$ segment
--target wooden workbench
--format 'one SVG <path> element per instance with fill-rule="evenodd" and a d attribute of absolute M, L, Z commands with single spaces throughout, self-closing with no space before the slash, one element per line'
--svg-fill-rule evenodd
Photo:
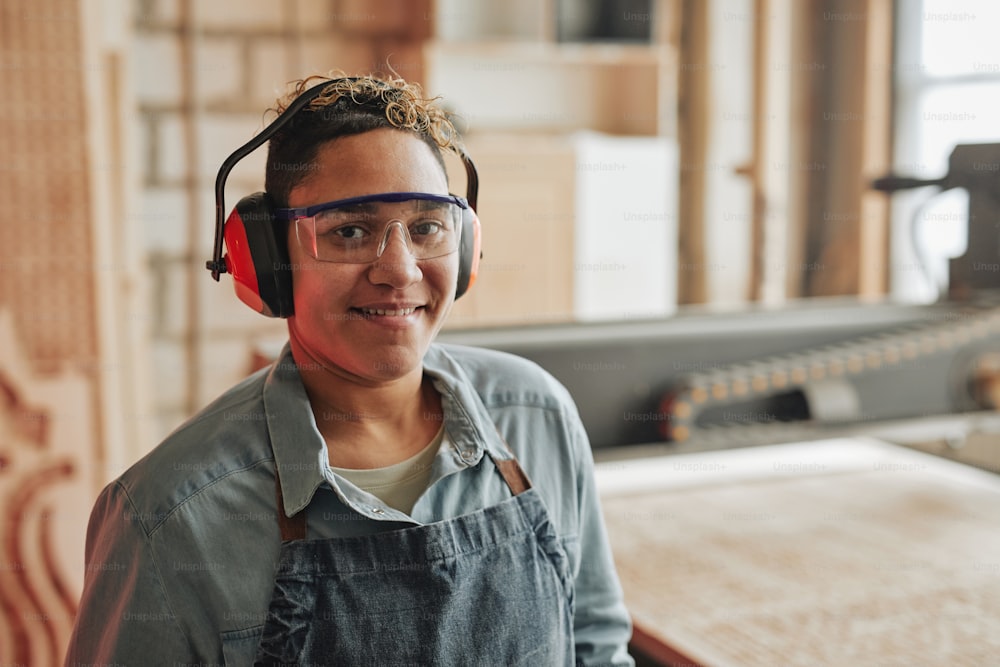
<path fill-rule="evenodd" d="M 854 665 L 902 666 L 1000 664 L 1000 476 L 875 440 L 855 438 L 599 463 L 597 481 L 618 570 L 635 626 L 633 645 L 665 664 L 723 667 Z"/>

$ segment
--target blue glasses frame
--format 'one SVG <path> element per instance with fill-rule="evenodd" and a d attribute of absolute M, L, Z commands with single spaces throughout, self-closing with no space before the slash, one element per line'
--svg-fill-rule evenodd
<path fill-rule="evenodd" d="M 465 198 L 455 195 L 437 195 L 428 193 L 412 192 L 393 192 L 359 196 L 317 204 L 308 207 L 288 208 L 278 208 L 274 210 L 275 218 L 287 221 L 312 217 L 323 211 L 338 207 L 371 202 L 399 202 L 411 200 L 421 200 L 455 204 L 464 209 L 469 209 L 470 205 Z"/>

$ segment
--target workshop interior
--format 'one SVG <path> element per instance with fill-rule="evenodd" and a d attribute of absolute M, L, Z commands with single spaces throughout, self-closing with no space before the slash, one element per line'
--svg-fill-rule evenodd
<path fill-rule="evenodd" d="M 0 7 L 0 82 L 7 95 L 0 111 L 0 269 L 0 433 L 0 664 L 61 665 L 83 579 L 83 548 L 89 510 L 100 489 L 221 392 L 274 359 L 287 336 L 284 322 L 255 314 L 203 270 L 213 251 L 215 173 L 224 158 L 273 120 L 268 110 L 290 81 L 315 73 L 389 73 L 414 81 L 445 102 L 478 169 L 482 252 L 476 284 L 456 305 L 438 341 L 504 350 L 536 362 L 568 388 L 589 435 L 614 555 L 634 624 L 633 653 L 638 665 L 842 665 L 991 664 L 1000 653 L 1000 180 L 1000 5 L 986 0 L 222 0 L 6 0 Z M 229 174 L 229 200 L 263 188 L 263 151 L 256 151 Z M 452 191 L 465 192 L 462 164 L 449 164 Z"/>

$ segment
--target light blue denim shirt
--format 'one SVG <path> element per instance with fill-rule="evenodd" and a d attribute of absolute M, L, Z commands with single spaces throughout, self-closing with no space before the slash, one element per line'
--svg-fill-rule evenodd
<path fill-rule="evenodd" d="M 288 346 L 275 364 L 238 384 L 181 427 L 100 494 L 88 527 L 85 586 L 65 664 L 176 665 L 251 665 L 271 596 L 280 540 L 275 511 L 275 473 L 280 474 L 287 516 L 308 507 L 308 538 L 347 537 L 449 519 L 502 502 L 510 493 L 484 451 L 507 458 L 506 440 L 540 494 L 568 554 L 575 577 L 574 639 L 577 665 L 633 665 L 625 649 L 632 630 L 611 556 L 593 480 L 592 452 L 575 408 L 565 388 L 533 363 L 507 354 L 473 348 L 434 344 L 424 358 L 424 368 L 442 396 L 448 444 L 436 456 L 428 488 L 407 516 L 330 471 L 326 444 L 320 433 Z"/>

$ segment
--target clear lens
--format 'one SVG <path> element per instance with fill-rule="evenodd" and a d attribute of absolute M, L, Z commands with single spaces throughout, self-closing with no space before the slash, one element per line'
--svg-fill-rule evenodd
<path fill-rule="evenodd" d="M 381 256 L 393 239 L 393 230 L 398 228 L 402 235 L 402 240 L 416 259 L 431 259 L 449 254 L 458 250 L 462 211 L 457 203 L 415 199 L 399 202 L 367 202 L 326 209 L 309 218 L 296 219 L 296 229 L 300 244 L 315 258 L 321 261 L 345 263 L 369 263 Z"/>

